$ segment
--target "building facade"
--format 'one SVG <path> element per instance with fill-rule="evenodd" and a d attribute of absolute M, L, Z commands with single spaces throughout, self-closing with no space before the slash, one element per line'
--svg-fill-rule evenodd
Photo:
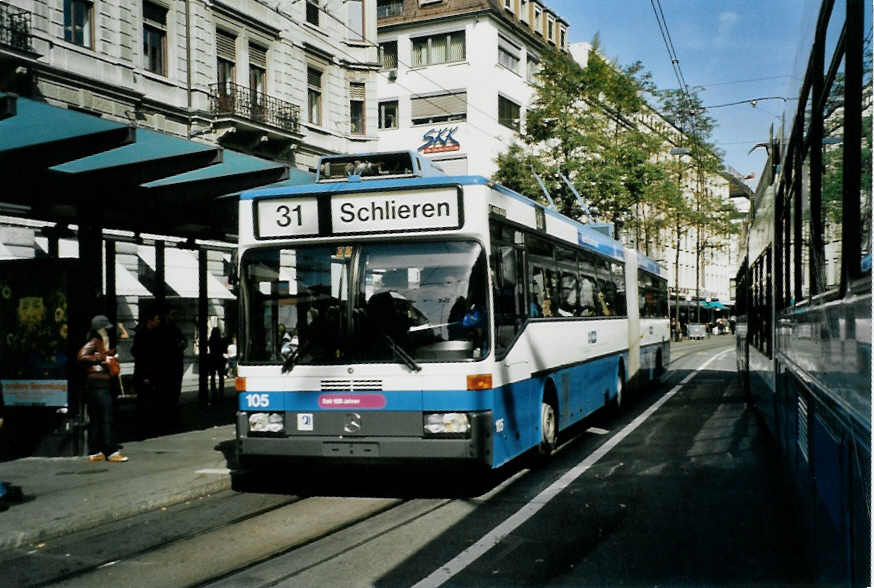
<path fill-rule="evenodd" d="M 191 138 L 294 165 L 302 170 L 314 169 L 318 155 L 354 151 L 376 143 L 375 73 L 377 68 L 375 0 L 329 0 L 282 3 L 253 0 L 141 0 L 133 3 L 120 0 L 16 0 L 0 4 L 0 11 L 12 15 L 25 14 L 28 25 L 28 44 L 23 52 L 10 43 L 0 43 L 1 89 L 39 97 L 48 102 L 181 137 Z"/>
<path fill-rule="evenodd" d="M 541 3 L 531 0 L 377 0 L 377 15 L 380 70 L 377 78 L 379 150 L 416 150 L 437 163 L 450 175 L 475 174 L 490 177 L 497 169 L 495 158 L 512 144 L 524 124 L 525 111 L 534 94 L 531 83 L 540 63 L 540 55 L 547 46 L 568 51 L 568 23 Z"/>

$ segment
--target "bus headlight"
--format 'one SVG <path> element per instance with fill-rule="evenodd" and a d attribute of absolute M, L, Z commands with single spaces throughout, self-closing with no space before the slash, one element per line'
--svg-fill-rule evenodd
<path fill-rule="evenodd" d="M 259 433 L 277 433 L 284 431 L 284 419 L 282 414 L 273 412 L 269 413 L 263 412 L 255 412 L 249 414 L 248 420 L 249 422 L 249 431 Z"/>
<path fill-rule="evenodd" d="M 464 436 L 468 435 L 470 431 L 470 421 L 467 413 L 425 413 L 424 418 L 424 430 L 426 435 L 441 435 Z"/>

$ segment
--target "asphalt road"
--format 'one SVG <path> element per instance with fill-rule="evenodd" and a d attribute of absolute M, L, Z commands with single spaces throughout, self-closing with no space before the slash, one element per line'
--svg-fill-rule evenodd
<path fill-rule="evenodd" d="M 776 462 L 754 412 L 746 409 L 736 379 L 732 338 L 718 337 L 676 351 L 663 384 L 632 397 L 621 416 L 595 415 L 563 438 L 563 444 L 546 466 L 529 470 L 522 461 L 482 479 L 449 470 L 411 472 L 377 470 L 330 472 L 305 488 L 288 480 L 278 481 L 272 493 L 224 493 L 58 540 L 39 552 L 8 554 L 0 567 L 8 585 L 51 584 L 69 586 L 425 586 L 777 586 L 804 580 L 804 564 L 793 559 L 795 533 L 785 510 Z"/>

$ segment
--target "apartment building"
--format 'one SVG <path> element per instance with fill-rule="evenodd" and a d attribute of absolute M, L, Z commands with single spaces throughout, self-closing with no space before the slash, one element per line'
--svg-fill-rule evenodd
<path fill-rule="evenodd" d="M 274 160 L 288 162 L 301 169 L 314 169 L 318 155 L 354 151 L 376 145 L 375 73 L 378 68 L 376 45 L 368 40 L 376 37 L 375 0 L 306 0 L 295 2 L 208 0 L 30 0 L 0 1 L 0 12 L 27 20 L 27 51 L 8 51 L 12 43 L 0 43 L 1 89 L 37 96 L 48 102 L 181 137 L 191 138 Z"/>
<path fill-rule="evenodd" d="M 379 150 L 415 150 L 436 162 L 449 174 L 477 174 L 489 177 L 496 171 L 495 157 L 508 148 L 525 123 L 525 111 L 534 94 L 531 83 L 540 65 L 540 56 L 547 46 L 568 52 L 568 23 L 542 3 L 532 0 L 377 0 L 377 18 L 380 71 L 377 78 Z"/>

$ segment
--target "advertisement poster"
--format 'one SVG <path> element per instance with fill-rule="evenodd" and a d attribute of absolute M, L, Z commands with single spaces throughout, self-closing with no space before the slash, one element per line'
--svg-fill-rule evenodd
<path fill-rule="evenodd" d="M 68 405 L 67 365 L 71 361 L 68 340 L 68 299 L 66 281 L 68 267 L 61 263 L 44 260 L 13 260 L 0 263 L 0 383 L 3 387 L 5 404 L 9 406 L 64 406 Z"/>

